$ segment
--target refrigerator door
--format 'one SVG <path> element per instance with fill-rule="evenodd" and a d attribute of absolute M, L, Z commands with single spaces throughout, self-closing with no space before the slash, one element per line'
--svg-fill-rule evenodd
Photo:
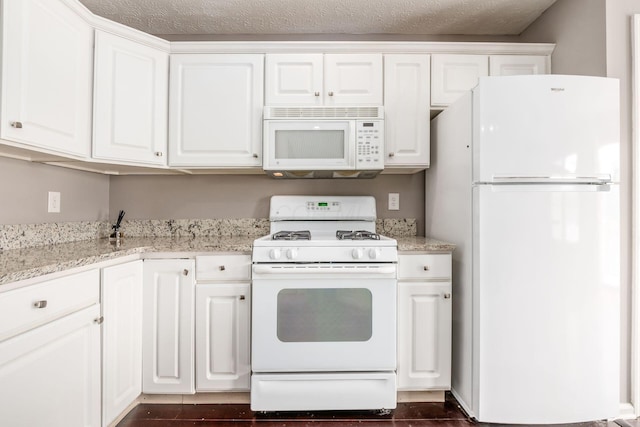
<path fill-rule="evenodd" d="M 538 75 L 536 76 L 483 77 L 473 92 L 473 142 L 473 182 L 493 182 L 499 177 L 549 178 L 600 177 L 619 183 L 619 84 L 617 79 L 581 76 Z"/>
<path fill-rule="evenodd" d="M 474 410 L 479 421 L 500 423 L 568 423 L 617 417 L 619 402 L 619 269 L 619 190 L 618 185 L 478 185 L 473 188 L 474 224 L 473 254 L 474 323 Z"/>

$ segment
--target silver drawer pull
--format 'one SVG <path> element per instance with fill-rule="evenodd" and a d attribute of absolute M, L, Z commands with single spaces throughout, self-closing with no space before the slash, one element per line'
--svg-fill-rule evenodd
<path fill-rule="evenodd" d="M 14 127 L 15 128 L 21 128 L 23 127 L 22 123 L 18 121 L 13 121 L 15 122 L 10 122 L 10 126 Z"/>
<path fill-rule="evenodd" d="M 183 271 L 183 275 L 186 276 L 188 276 L 189 272 L 189 271 L 188 269 L 184 269 Z"/>
<path fill-rule="evenodd" d="M 245 300 L 246 299 L 245 295 L 240 295 L 239 298 L 241 300 Z"/>
<path fill-rule="evenodd" d="M 393 158 L 395 155 L 395 153 L 391 152 L 388 154 L 388 157 Z"/>
<path fill-rule="evenodd" d="M 260 156 L 256 153 L 253 153 L 253 158 L 257 158 Z"/>
<path fill-rule="evenodd" d="M 329 91 L 331 92 L 328 92 L 329 97 L 330 96 L 334 96 L 334 92 L 333 91 Z"/>
<path fill-rule="evenodd" d="M 153 153 L 156 155 L 154 156 L 161 157 L 163 156 L 163 152 L 158 151 L 158 152 Z"/>
<path fill-rule="evenodd" d="M 226 269 L 227 268 L 223 265 L 221 265 L 220 267 L 219 265 L 219 270 L 221 271 L 225 271 Z"/>
<path fill-rule="evenodd" d="M 320 92 L 316 92 L 315 91 L 314 96 L 319 97 L 320 96 Z"/>
<path fill-rule="evenodd" d="M 95 319 L 94 320 L 95 323 L 99 325 L 103 323 L 104 319 L 104 318 L 105 317 L 101 316 Z"/>
<path fill-rule="evenodd" d="M 423 270 L 425 271 L 429 271 L 430 269 L 430 267 L 426 265 L 424 267 L 423 265 Z"/>
<path fill-rule="evenodd" d="M 42 300 L 33 303 L 33 307 L 36 308 L 40 309 L 41 308 L 46 308 L 47 306 L 47 300 Z"/>
<path fill-rule="evenodd" d="M 442 296 L 444 296 L 444 299 L 449 299 L 451 298 L 451 294 L 450 293 L 446 293 Z"/>

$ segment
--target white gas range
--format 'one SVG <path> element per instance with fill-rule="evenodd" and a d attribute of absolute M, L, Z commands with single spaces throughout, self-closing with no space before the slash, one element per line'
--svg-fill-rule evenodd
<path fill-rule="evenodd" d="M 252 322 L 252 371 L 251 408 L 260 411 L 312 410 L 375 410 L 396 408 L 396 339 L 397 241 L 375 234 L 376 207 L 374 197 L 316 196 L 272 196 L 270 209 L 271 235 L 255 240 L 253 249 Z"/>

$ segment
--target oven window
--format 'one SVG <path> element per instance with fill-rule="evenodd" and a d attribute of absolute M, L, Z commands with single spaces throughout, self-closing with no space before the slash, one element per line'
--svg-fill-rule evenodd
<path fill-rule="evenodd" d="M 275 159 L 344 159 L 345 131 L 341 130 L 275 130 Z"/>
<path fill-rule="evenodd" d="M 280 341 L 285 342 L 353 342 L 368 341 L 372 335 L 372 294 L 368 289 L 354 288 L 324 288 L 322 289 L 284 289 L 279 292 L 277 304 L 277 334 Z"/>

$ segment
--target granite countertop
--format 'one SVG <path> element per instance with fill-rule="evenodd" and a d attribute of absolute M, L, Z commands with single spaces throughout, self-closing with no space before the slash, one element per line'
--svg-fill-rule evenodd
<path fill-rule="evenodd" d="M 185 253 L 191 255 L 210 252 L 228 252 L 251 253 L 254 237 L 204 237 L 200 238 L 180 237 L 124 237 L 118 248 L 107 239 L 96 239 L 50 245 L 0 251 L 0 286 L 18 281 L 110 260 L 129 255 L 152 253 Z M 456 246 L 452 244 L 424 237 L 397 237 L 399 251 L 451 252 Z"/>

